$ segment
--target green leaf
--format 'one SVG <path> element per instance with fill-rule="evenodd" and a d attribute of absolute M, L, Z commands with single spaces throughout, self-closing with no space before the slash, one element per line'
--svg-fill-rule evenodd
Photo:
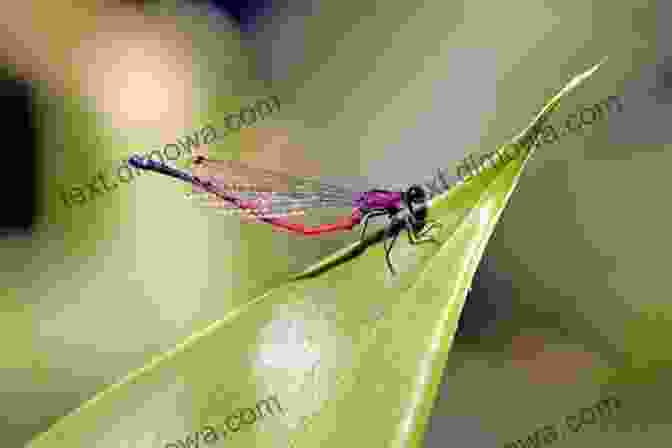
<path fill-rule="evenodd" d="M 89 401 L 31 442 L 31 448 L 63 447 L 166 448 L 209 446 L 274 447 L 419 447 L 465 298 L 486 244 L 535 147 L 530 143 L 561 99 L 596 71 L 601 63 L 571 81 L 547 103 L 530 125 L 497 151 L 512 150 L 512 160 L 482 169 L 480 173 L 432 200 L 428 218 L 441 220 L 443 227 L 433 235 L 437 241 L 411 246 L 401 237 L 391 256 L 399 275 L 391 276 L 385 264 L 380 232 L 329 257 L 287 282 L 235 311 Z"/>

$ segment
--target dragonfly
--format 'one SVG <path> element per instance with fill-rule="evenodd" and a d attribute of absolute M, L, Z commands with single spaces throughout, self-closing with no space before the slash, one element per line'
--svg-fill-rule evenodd
<path fill-rule="evenodd" d="M 383 241 L 386 264 L 392 275 L 397 275 L 389 255 L 400 234 L 405 231 L 411 244 L 415 245 L 436 240 L 428 233 L 442 225 L 438 220 L 427 220 L 428 201 L 433 194 L 418 184 L 412 185 L 405 190 L 371 189 L 364 191 L 354 191 L 344 186 L 325 183 L 318 179 L 292 176 L 270 170 L 253 167 L 231 160 L 215 160 L 202 156 L 195 156 L 192 160 L 192 166 L 204 170 L 208 175 L 200 176 L 172 167 L 162 162 L 132 154 L 127 161 L 129 165 L 138 169 L 159 173 L 191 184 L 197 193 L 202 193 L 223 204 L 224 208 L 235 209 L 248 215 L 255 221 L 266 223 L 288 232 L 309 236 L 318 236 L 333 232 L 350 231 L 356 226 L 361 225 L 360 244 L 365 242 L 368 223 L 372 218 L 384 216 L 389 220 L 383 230 Z M 288 219 L 289 215 L 326 207 L 351 208 L 350 215 L 342 217 L 335 222 L 313 226 L 292 222 Z"/>

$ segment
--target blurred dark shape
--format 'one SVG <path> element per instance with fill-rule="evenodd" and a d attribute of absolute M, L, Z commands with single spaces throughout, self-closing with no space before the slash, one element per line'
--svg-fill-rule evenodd
<path fill-rule="evenodd" d="M 264 11 L 271 6 L 273 0 L 194 0 L 192 1 L 183 1 L 184 4 L 205 5 L 211 5 L 215 7 L 220 11 L 225 13 L 235 20 L 240 28 L 244 29 L 255 22 L 258 17 L 263 14 Z M 136 6 L 139 10 L 145 5 L 155 2 L 157 0 L 121 0 L 122 5 Z"/>
<path fill-rule="evenodd" d="M 36 217 L 36 183 L 37 179 L 36 154 L 36 131 L 33 123 L 32 90 L 31 85 L 24 80 L 18 79 L 8 71 L 7 67 L 0 67 L 0 98 L 5 111 L 3 127 L 5 129 L 3 173 L 0 177 L 0 184 L 4 193 L 3 202 L 3 211 L 0 215 L 0 237 L 5 237 L 30 234 Z"/>
<path fill-rule="evenodd" d="M 622 92 L 619 96 L 623 105 L 622 112 L 610 114 L 607 120 L 595 127 L 593 132 L 600 128 L 606 128 L 608 132 L 608 139 L 609 145 L 603 145 L 585 152 L 585 160 L 632 160 L 632 148 L 627 145 L 638 145 L 637 152 L 660 152 L 665 150 L 664 146 L 672 141 L 672 135 L 669 123 L 669 118 L 672 113 L 672 56 L 660 54 L 655 62 L 637 67 L 636 71 L 624 82 Z"/>
<path fill-rule="evenodd" d="M 483 339 L 492 336 L 496 330 L 496 325 L 509 320 L 512 315 L 513 298 L 515 293 L 512 281 L 507 278 L 494 267 L 493 259 L 489 254 L 487 248 L 476 272 L 472 284 L 472 288 L 468 295 L 462 312 L 459 319 L 456 340 L 456 344 L 473 344 L 477 346 L 481 344 Z"/>
<path fill-rule="evenodd" d="M 263 14 L 265 10 L 271 6 L 272 0 L 211 0 L 211 3 L 221 10 L 231 15 L 243 29 L 255 22 L 259 16 Z"/>
<path fill-rule="evenodd" d="M 655 85 L 650 91 L 656 100 L 657 103 L 662 104 L 672 104 L 672 57 L 668 56 L 663 58 L 662 62 L 656 65 L 655 72 Z"/>

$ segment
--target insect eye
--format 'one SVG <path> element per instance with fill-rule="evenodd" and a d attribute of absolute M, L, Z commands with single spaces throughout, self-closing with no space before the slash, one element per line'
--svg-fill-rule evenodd
<path fill-rule="evenodd" d="M 408 203 L 419 203 L 424 202 L 426 196 L 425 192 L 420 186 L 414 185 L 409 188 L 407 192 Z"/>

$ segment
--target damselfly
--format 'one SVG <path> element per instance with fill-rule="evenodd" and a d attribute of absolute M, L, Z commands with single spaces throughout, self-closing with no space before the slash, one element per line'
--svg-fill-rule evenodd
<path fill-rule="evenodd" d="M 134 154 L 128 160 L 129 165 L 140 169 L 154 171 L 192 184 L 197 192 L 214 195 L 217 200 L 247 213 L 256 220 L 295 233 L 311 236 L 321 235 L 330 232 L 350 230 L 361 224 L 360 243 L 364 242 L 370 218 L 385 216 L 389 220 L 383 231 L 383 243 L 387 265 L 393 275 L 395 271 L 390 258 L 390 253 L 401 233 L 405 230 L 412 245 L 435 240 L 427 233 L 441 225 L 438 221 L 427 219 L 427 206 L 431 194 L 419 185 L 413 185 L 404 191 L 377 189 L 356 192 L 344 187 L 327 184 L 314 179 L 295 177 L 268 170 L 253 168 L 239 162 L 212 160 L 199 155 L 193 159 L 194 166 L 207 169 L 209 176 L 198 176 Z M 290 222 L 287 217 L 297 211 L 315 209 L 323 207 L 351 208 L 351 214 L 333 223 L 309 227 L 301 223 Z"/>

